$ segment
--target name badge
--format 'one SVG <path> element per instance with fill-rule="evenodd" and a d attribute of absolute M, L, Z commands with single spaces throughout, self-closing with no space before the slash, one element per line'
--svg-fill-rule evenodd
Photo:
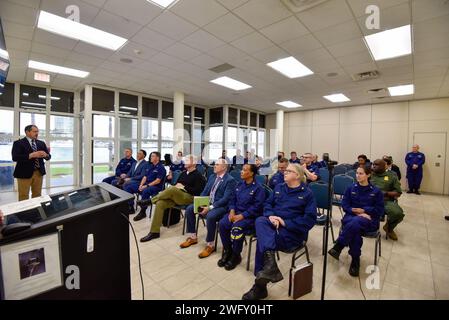
<path fill-rule="evenodd" d="M 385 176 L 384 179 L 385 181 L 389 181 L 389 177 L 387 176 Z"/>
<path fill-rule="evenodd" d="M 304 198 L 302 196 L 298 196 L 298 200 L 299 199 L 303 200 Z"/>

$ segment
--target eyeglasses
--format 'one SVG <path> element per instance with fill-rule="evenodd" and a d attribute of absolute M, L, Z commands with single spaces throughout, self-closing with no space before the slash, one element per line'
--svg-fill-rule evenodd
<path fill-rule="evenodd" d="M 297 172 L 293 170 L 289 170 L 287 169 L 283 172 L 286 173 L 295 173 Z"/>

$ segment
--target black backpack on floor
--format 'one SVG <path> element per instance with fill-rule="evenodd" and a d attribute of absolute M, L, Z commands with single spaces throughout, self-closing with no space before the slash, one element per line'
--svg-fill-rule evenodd
<path fill-rule="evenodd" d="M 169 208 L 164 211 L 164 214 L 162 223 L 165 227 L 174 225 L 178 223 L 180 223 L 179 222 L 181 218 L 181 210 L 174 208 Z M 168 221 L 169 219 L 169 215 L 170 217 L 170 221 Z M 170 211 L 171 209 L 171 213 L 170 215 Z"/>

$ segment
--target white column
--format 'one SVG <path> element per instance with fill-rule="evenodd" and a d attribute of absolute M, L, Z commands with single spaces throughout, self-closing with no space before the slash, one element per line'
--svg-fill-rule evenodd
<path fill-rule="evenodd" d="M 174 95 L 174 135 L 173 133 L 174 139 L 174 147 L 173 154 L 176 155 L 179 150 L 183 150 L 184 144 L 184 93 L 180 92 L 175 92 Z"/>
<path fill-rule="evenodd" d="M 86 84 L 85 89 L 84 114 L 83 133 L 82 139 L 84 139 L 83 149 L 82 151 L 84 156 L 83 171 L 83 186 L 91 185 L 92 181 L 92 146 L 93 137 L 92 139 L 93 132 L 92 127 L 92 86 Z"/>
<path fill-rule="evenodd" d="M 277 151 L 285 151 L 283 150 L 284 146 L 283 141 L 284 130 L 283 132 L 284 124 L 284 111 L 282 110 L 277 110 L 276 115 L 276 141 L 274 145 L 277 146 L 277 150 L 275 150 L 277 156 Z"/>

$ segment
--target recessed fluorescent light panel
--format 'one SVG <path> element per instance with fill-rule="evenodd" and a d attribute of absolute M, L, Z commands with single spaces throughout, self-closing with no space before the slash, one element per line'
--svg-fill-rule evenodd
<path fill-rule="evenodd" d="M 9 60 L 9 55 L 7 51 L 3 49 L 0 48 L 0 58 L 2 58 L 6 60 Z"/>
<path fill-rule="evenodd" d="M 409 25 L 404 26 L 365 36 L 365 40 L 374 60 L 378 61 L 408 55 L 412 53 L 411 36 L 411 26 Z"/>
<path fill-rule="evenodd" d="M 284 101 L 282 102 L 278 102 L 277 104 L 284 107 L 289 108 L 294 108 L 301 107 L 303 106 L 299 104 L 292 101 Z"/>
<path fill-rule="evenodd" d="M 44 11 L 40 11 L 37 27 L 46 31 L 70 38 L 78 40 L 97 46 L 112 50 L 116 50 L 123 46 L 127 41 L 126 39 L 104 31 L 67 19 Z"/>
<path fill-rule="evenodd" d="M 287 58 L 282 59 L 266 64 L 270 67 L 290 78 L 295 78 L 302 77 L 313 74 L 313 71 L 312 71 L 292 56 Z"/>
<path fill-rule="evenodd" d="M 179 0 L 148 0 L 146 1 L 157 6 L 165 9 L 168 8 L 176 3 Z"/>
<path fill-rule="evenodd" d="M 340 94 L 335 94 L 324 96 L 324 98 L 334 103 L 347 102 L 351 100 L 343 94 L 339 93 Z"/>
<path fill-rule="evenodd" d="M 44 63 L 31 60 L 29 60 L 28 67 L 31 68 L 44 71 L 63 74 L 76 77 L 85 78 L 89 75 L 89 72 L 73 69 Z"/>
<path fill-rule="evenodd" d="M 247 89 L 253 87 L 251 86 L 246 84 L 228 77 L 224 76 L 210 81 L 210 82 L 229 88 L 238 91 Z"/>
<path fill-rule="evenodd" d="M 414 94 L 414 85 L 412 84 L 408 84 L 410 85 L 403 85 L 391 87 L 388 87 L 388 89 L 390 93 L 391 96 L 397 96 L 410 95 Z"/>

